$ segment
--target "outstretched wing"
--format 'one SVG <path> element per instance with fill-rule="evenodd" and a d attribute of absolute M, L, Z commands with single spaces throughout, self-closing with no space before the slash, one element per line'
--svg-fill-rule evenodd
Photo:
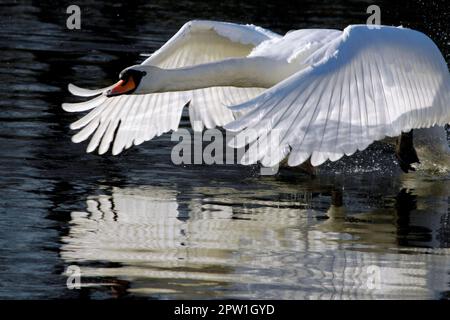
<path fill-rule="evenodd" d="M 105 93 L 110 87 L 94 90 L 83 89 L 70 84 L 69 89 L 74 95 L 87 97 L 99 95 L 86 102 L 71 104 L 63 104 L 63 109 L 70 112 L 77 112 L 91 110 L 88 114 L 71 125 L 71 129 L 81 129 L 73 138 L 74 142 L 84 141 L 92 136 L 86 151 L 90 152 L 99 147 L 99 154 L 107 152 L 113 142 L 112 154 L 119 154 L 122 150 L 141 143 L 170 130 L 177 130 L 183 107 L 189 103 L 190 120 L 195 131 L 202 130 L 204 125 L 208 128 L 223 125 L 233 120 L 235 115 L 224 105 L 238 103 L 251 99 L 260 93 L 263 89 L 253 88 L 218 87 L 179 92 L 173 92 L 139 95 L 129 95 L 107 98 Z M 280 36 L 267 30 L 255 26 L 209 21 L 190 21 L 183 26 L 169 41 L 142 63 L 165 68 L 177 68 L 221 60 L 234 57 L 246 57 L 259 43 Z"/>
<path fill-rule="evenodd" d="M 347 26 L 342 35 L 312 54 L 306 61 L 310 66 L 264 92 L 259 96 L 231 109 L 247 111 L 245 115 L 224 127 L 231 131 L 241 131 L 232 142 L 237 148 L 252 142 L 243 160 L 244 164 L 260 161 L 265 166 L 273 166 L 289 155 L 288 162 L 290 166 L 298 165 L 310 158 L 312 165 L 317 166 L 328 160 L 335 161 L 342 157 L 364 149 L 375 140 L 379 140 L 386 136 L 396 136 L 413 128 L 421 128 L 450 123 L 450 78 L 446 63 L 438 48 L 427 36 L 414 30 L 391 27 L 370 28 L 362 26 Z"/>

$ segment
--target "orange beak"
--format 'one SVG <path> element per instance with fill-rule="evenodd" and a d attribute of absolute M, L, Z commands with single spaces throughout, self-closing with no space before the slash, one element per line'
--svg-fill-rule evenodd
<path fill-rule="evenodd" d="M 136 88 L 136 84 L 132 76 L 130 76 L 126 81 L 122 80 L 119 80 L 114 87 L 107 92 L 107 96 L 110 97 L 116 96 L 128 93 L 134 91 Z"/>

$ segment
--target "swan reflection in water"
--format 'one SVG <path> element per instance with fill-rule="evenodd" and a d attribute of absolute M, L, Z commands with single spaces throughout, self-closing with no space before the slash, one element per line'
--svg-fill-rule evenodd
<path fill-rule="evenodd" d="M 430 181 L 413 177 L 401 180 L 399 191 L 390 198 L 384 196 L 380 199 L 363 196 L 355 191 L 349 197 L 340 189 L 326 194 L 315 192 L 313 186 L 290 197 L 282 196 L 293 192 L 274 184 L 272 189 L 249 193 L 231 188 L 198 188 L 190 198 L 184 197 L 174 188 L 151 186 L 142 187 L 112 188 L 110 194 L 88 197 L 85 212 L 72 212 L 69 232 L 62 240 L 61 256 L 67 264 L 76 264 L 81 267 L 85 292 L 91 293 L 102 288 L 113 288 L 114 295 L 128 294 L 156 298 L 264 298 L 287 299 L 416 298 L 437 298 L 449 293 L 450 269 L 448 192 L 450 183 L 446 181 Z"/>

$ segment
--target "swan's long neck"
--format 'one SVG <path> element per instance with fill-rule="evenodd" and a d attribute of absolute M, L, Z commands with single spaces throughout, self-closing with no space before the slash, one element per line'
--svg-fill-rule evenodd
<path fill-rule="evenodd" d="M 157 92 L 178 91 L 182 91 L 219 86 L 252 87 L 268 88 L 281 81 L 293 73 L 286 63 L 278 62 L 270 59 L 259 57 L 254 57 L 250 58 L 234 58 L 221 61 L 176 69 L 160 69 L 156 78 L 158 82 L 157 88 Z"/>

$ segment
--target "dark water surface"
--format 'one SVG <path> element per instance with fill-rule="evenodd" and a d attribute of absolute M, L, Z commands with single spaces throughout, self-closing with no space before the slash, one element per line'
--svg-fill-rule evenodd
<path fill-rule="evenodd" d="M 139 54 L 154 51 L 181 27 L 184 22 L 196 18 L 252 23 L 283 33 L 291 29 L 319 27 L 342 28 L 349 24 L 365 22 L 370 1 L 278 2 L 195 2 L 181 1 L 143 1 L 124 4 L 103 4 L 77 1 L 82 10 L 82 30 L 66 30 L 66 2 L 44 1 L 0 2 L 0 42 L 2 62 L 0 66 L 0 146 L 0 298 L 91 298 L 132 297 L 155 298 L 294 298 L 298 299 L 397 298 L 448 298 L 450 294 L 450 253 L 449 176 L 423 173 L 404 175 L 398 170 L 391 150 L 373 146 L 356 158 L 325 167 L 315 179 L 288 169 L 273 177 L 260 177 L 257 168 L 234 165 L 222 166 L 174 166 L 169 158 L 173 144 L 169 134 L 131 149 L 116 157 L 85 154 L 85 145 L 71 144 L 69 124 L 78 117 L 61 111 L 61 103 L 72 99 L 65 88 L 70 81 L 84 87 L 102 87 L 114 82 L 120 70 L 143 59 Z M 388 6 L 388 1 L 377 1 L 382 10 L 382 23 L 409 26 L 422 30 L 433 38 L 449 60 L 448 9 L 443 3 L 415 2 Z M 67 290 L 65 271 L 70 264 L 81 267 L 83 290 Z M 188 127 L 188 118 L 183 116 L 182 127 Z"/>

